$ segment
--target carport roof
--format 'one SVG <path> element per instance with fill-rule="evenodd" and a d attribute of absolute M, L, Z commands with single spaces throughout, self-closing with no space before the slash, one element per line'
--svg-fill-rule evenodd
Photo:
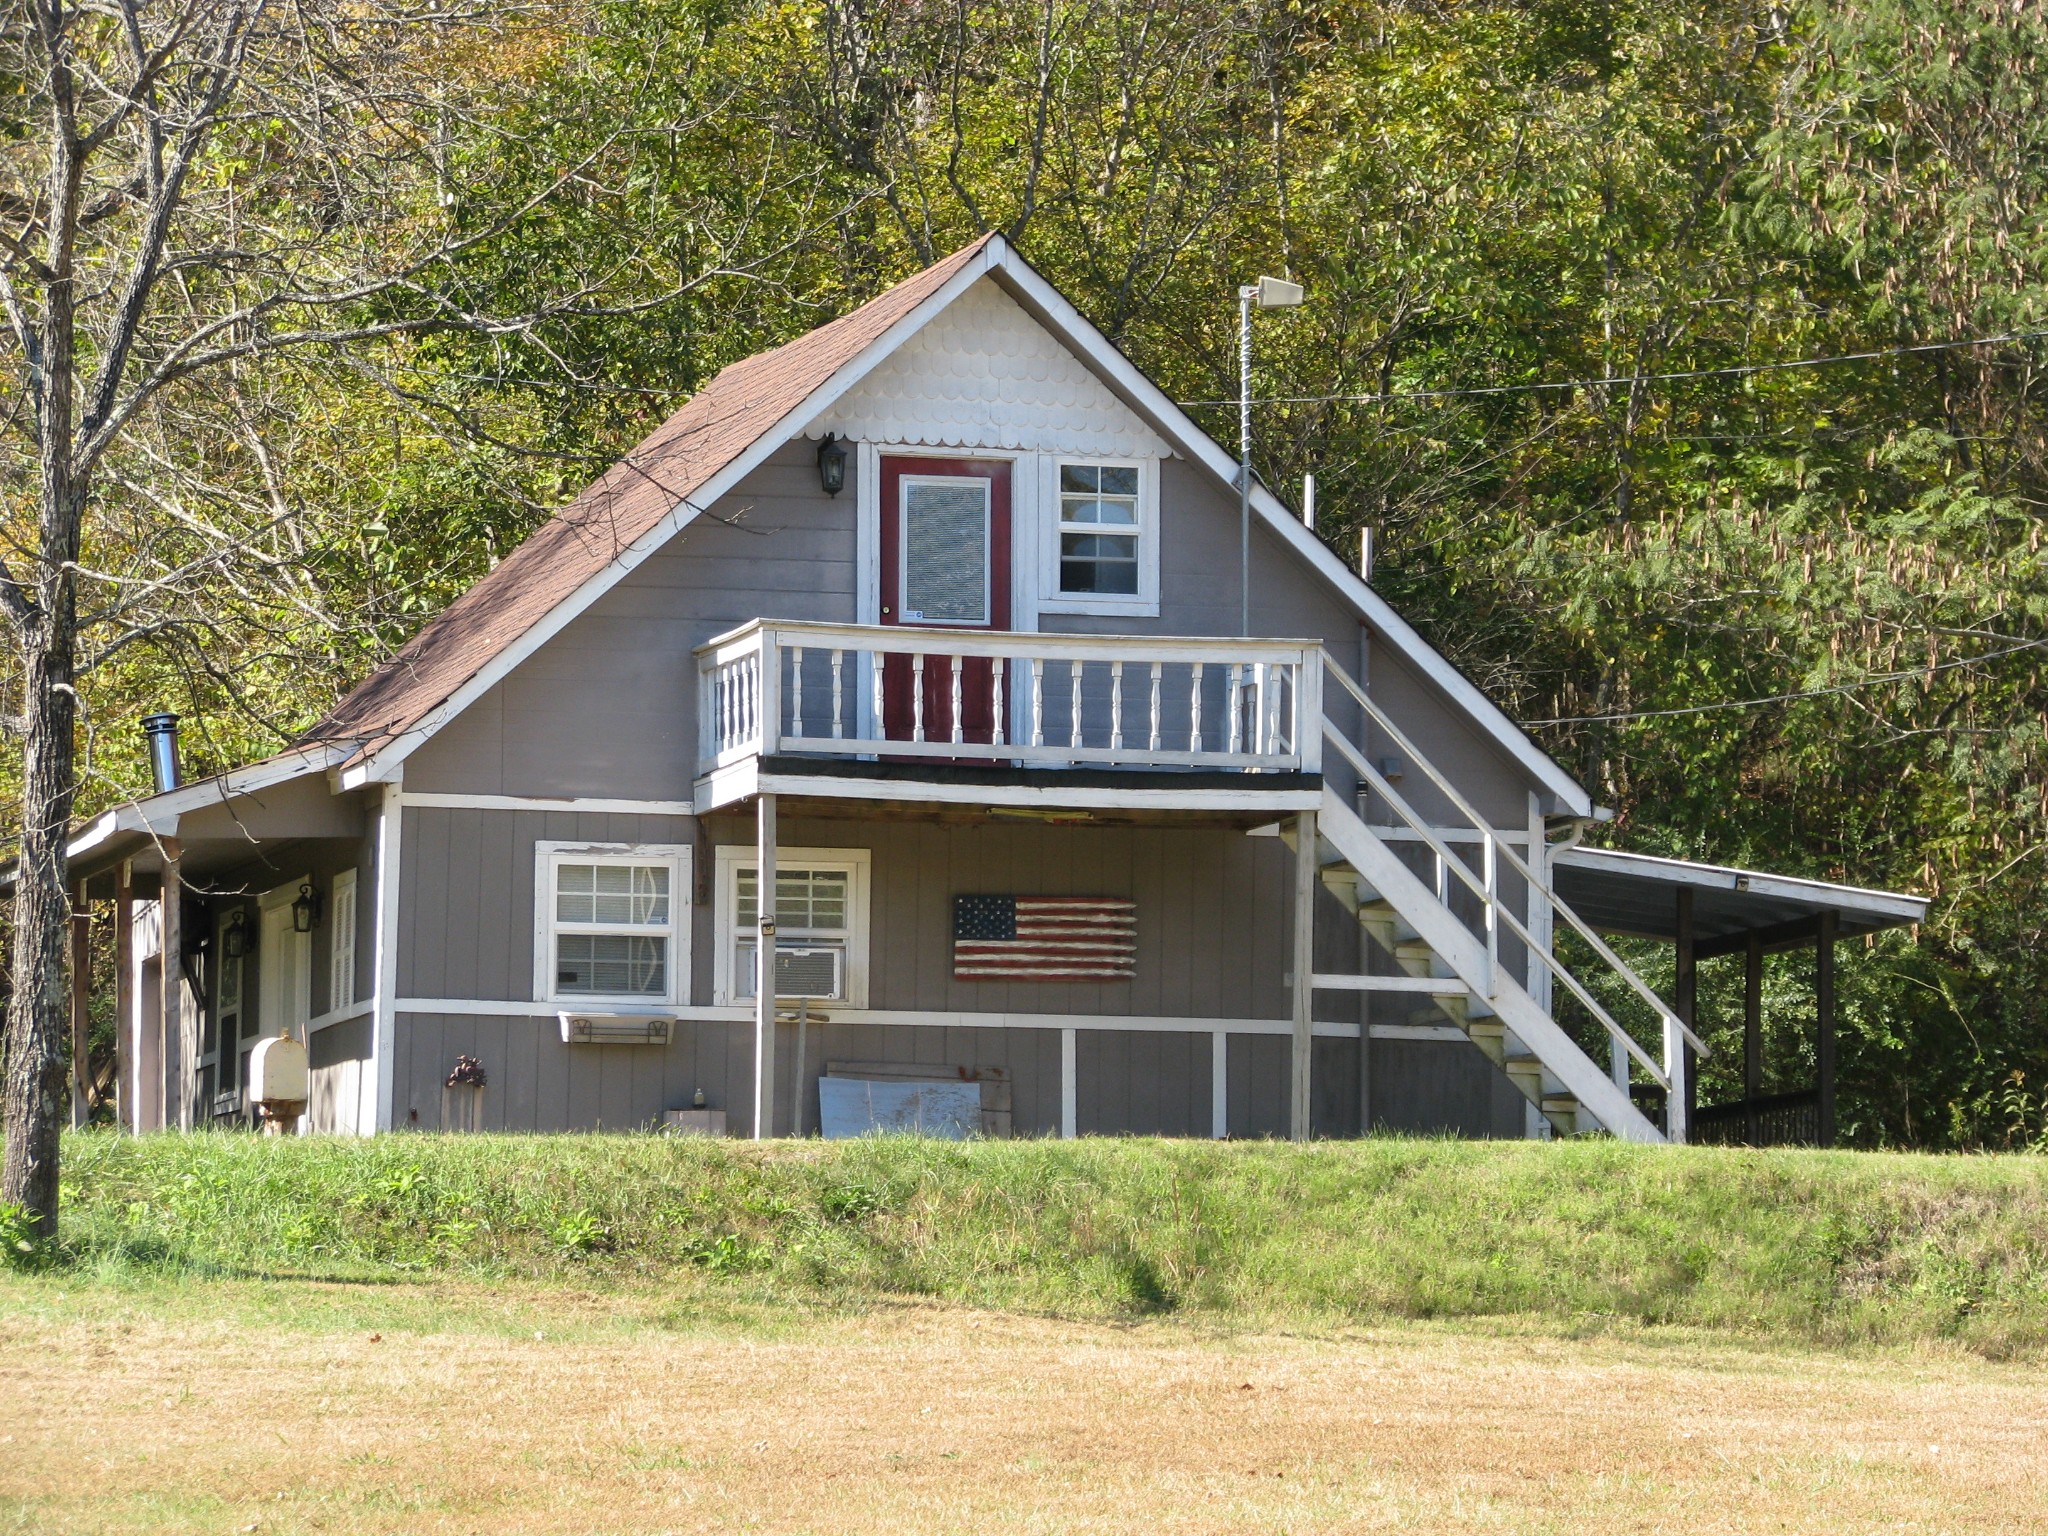
<path fill-rule="evenodd" d="M 1555 854 L 1553 882 L 1558 896 L 1594 929 L 1607 933 L 1676 941 L 1678 891 L 1692 890 L 1695 944 L 1700 958 L 1745 948 L 1750 934 L 1758 935 L 1766 948 L 1788 947 L 1816 934 L 1820 915 L 1833 912 L 1842 937 L 1924 921 L 1929 902 L 1923 897 L 1607 849 L 1577 848 Z"/>

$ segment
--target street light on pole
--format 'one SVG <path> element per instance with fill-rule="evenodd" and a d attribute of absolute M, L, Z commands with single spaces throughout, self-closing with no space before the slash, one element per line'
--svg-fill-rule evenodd
<path fill-rule="evenodd" d="M 1240 306 L 1240 490 L 1241 636 L 1250 637 L 1249 604 L 1250 503 L 1251 499 L 1251 367 L 1252 363 L 1251 318 L 1254 305 L 1262 309 L 1299 307 L 1305 292 L 1301 284 L 1264 275 L 1254 284 L 1239 287 Z"/>

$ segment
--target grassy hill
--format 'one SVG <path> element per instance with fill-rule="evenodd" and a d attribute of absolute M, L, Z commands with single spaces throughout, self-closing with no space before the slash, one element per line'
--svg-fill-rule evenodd
<path fill-rule="evenodd" d="M 619 1284 L 655 1279 L 678 1293 L 846 1306 L 895 1295 L 1083 1317 L 1173 1313 L 1221 1322 L 1316 1327 L 1401 1318 L 1521 1317 L 1576 1329 L 1665 1324 L 1824 1343 L 1948 1340 L 1989 1355 L 2036 1355 L 2048 1348 L 2048 1160 L 1642 1148 L 1611 1143 L 1487 1144 L 1391 1139 L 1304 1146 L 1143 1141 L 928 1143 L 902 1140 L 768 1145 L 626 1136 L 263 1140 L 236 1134 L 132 1139 L 90 1132 L 68 1140 L 62 1262 L 76 1272 L 345 1277 L 570 1278 Z"/>

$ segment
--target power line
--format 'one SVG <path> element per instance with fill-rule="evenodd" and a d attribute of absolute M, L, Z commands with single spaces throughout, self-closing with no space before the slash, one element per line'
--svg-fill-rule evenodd
<path fill-rule="evenodd" d="M 1525 726 L 1554 726 L 1593 723 L 1610 723 L 1696 715 L 1734 709 L 1748 709 L 1795 701 L 1844 694 L 1870 687 L 1930 676 L 1938 672 L 1995 661 L 2014 654 L 2048 647 L 2048 636 L 1977 656 L 1956 658 L 1903 671 L 1881 674 L 1829 687 L 1789 692 L 1756 698 L 1663 709 L 1522 721 Z"/>
<path fill-rule="evenodd" d="M 2000 345 L 2048 337 L 2047 328 L 1991 336 L 1908 345 L 1862 352 L 1716 368 L 1479 387 L 1388 392 L 1372 394 L 1333 394 L 1254 398 L 1253 404 L 1385 403 L 1414 400 L 1494 396 L 1522 393 L 1742 376 L 1881 359 L 1897 356 Z M 1234 398 L 1178 401 L 1182 407 L 1228 406 L 1240 403 Z"/>

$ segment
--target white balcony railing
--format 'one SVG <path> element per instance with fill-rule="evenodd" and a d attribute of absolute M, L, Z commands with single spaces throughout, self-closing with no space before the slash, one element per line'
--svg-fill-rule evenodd
<path fill-rule="evenodd" d="M 700 775 L 750 757 L 788 754 L 981 761 L 1050 766 L 1081 764 L 1272 771 L 1319 771 L 1322 740 L 1320 647 L 1313 641 L 1058 635 L 756 620 L 699 647 Z"/>

